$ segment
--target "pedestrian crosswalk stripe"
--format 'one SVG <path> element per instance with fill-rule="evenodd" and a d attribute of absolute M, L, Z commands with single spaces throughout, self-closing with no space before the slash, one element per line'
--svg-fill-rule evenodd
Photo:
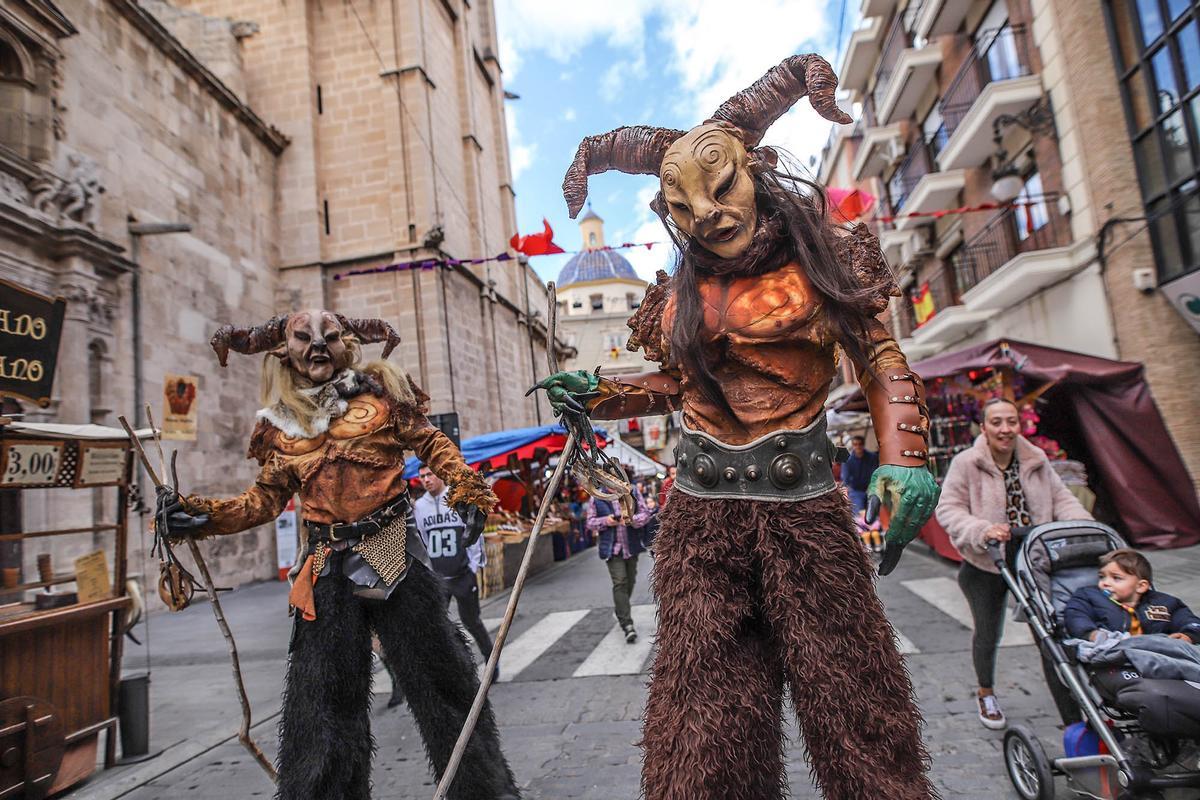
<path fill-rule="evenodd" d="M 590 609 L 553 612 L 544 617 L 518 637 L 505 644 L 500 657 L 500 682 L 511 681 L 545 652 L 560 638 L 589 613 Z"/>
<path fill-rule="evenodd" d="M 910 639 L 898 630 L 893 628 L 893 636 L 897 644 L 898 650 L 902 655 L 913 654 L 918 654 L 921 652 Z"/>
<path fill-rule="evenodd" d="M 626 642 L 624 633 L 619 625 L 614 625 L 573 674 L 573 677 L 580 677 L 604 675 L 629 675 L 641 673 L 650 654 L 656 629 L 656 610 L 653 604 L 632 606 L 632 619 L 639 638 L 632 645 Z"/>
<path fill-rule="evenodd" d="M 498 630 L 504 618 L 497 617 L 499 618 L 493 618 L 483 619 L 482 621 L 486 629 L 489 633 L 493 633 Z"/>
<path fill-rule="evenodd" d="M 974 625 L 966 599 L 956 581 L 945 577 L 905 580 L 901 584 L 920 598 L 966 627 L 973 630 Z M 1007 620 L 999 647 L 1028 645 L 1034 644 L 1028 625 Z M 1011 614 L 1006 610 L 1006 616 Z"/>

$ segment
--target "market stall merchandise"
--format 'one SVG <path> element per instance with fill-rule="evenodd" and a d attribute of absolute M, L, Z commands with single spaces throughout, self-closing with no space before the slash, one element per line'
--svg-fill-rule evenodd
<path fill-rule="evenodd" d="M 1200 542 L 1200 507 L 1192 480 L 1153 400 L 1140 363 L 1117 361 L 1018 341 L 998 339 L 914 363 L 911 368 L 926 382 L 931 416 L 931 468 L 942 475 L 952 456 L 974 440 L 968 419 L 974 419 L 984 398 L 1003 395 L 1018 402 L 1024 425 L 1036 424 L 1036 431 L 1026 437 L 1047 451 L 1060 475 L 1081 500 L 1094 501 L 1096 517 L 1111 523 L 1139 547 L 1182 547 Z M 957 559 L 958 555 L 932 518 L 921 535 L 940 554 Z M 846 397 L 837 410 L 852 410 L 864 404 L 860 394 Z M 1081 479 L 1087 479 L 1089 487 L 1078 486 Z"/>
<path fill-rule="evenodd" d="M 128 440 L 121 430 L 94 425 L 53 425 L 0 421 L 0 489 L 6 513 L 0 527 L 0 543 L 18 543 L 27 564 L 36 555 L 38 575 L 26 575 L 20 564 L 4 568 L 0 585 L 0 797 L 39 798 L 64 789 L 91 775 L 96 765 L 100 732 L 107 731 L 104 766 L 115 764 L 118 690 L 121 670 L 124 610 L 131 604 L 126 588 L 127 514 L 132 470 Z M 24 493 L 50 490 L 91 492 L 101 487 L 115 491 L 115 518 L 108 522 L 46 530 L 26 530 L 16 498 Z M 105 545 L 74 560 L 73 569 L 66 570 L 52 558 L 52 539 L 84 535 Z"/>

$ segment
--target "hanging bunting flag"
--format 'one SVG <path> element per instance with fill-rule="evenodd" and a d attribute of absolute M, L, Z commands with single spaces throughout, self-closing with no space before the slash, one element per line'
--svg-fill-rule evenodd
<path fill-rule="evenodd" d="M 565 253 L 563 249 L 553 242 L 553 231 L 548 221 L 543 217 L 544 231 L 539 234 L 520 235 L 516 233 L 510 240 L 510 246 L 515 250 L 528 256 L 533 256 Z"/>
<path fill-rule="evenodd" d="M 929 320 L 936 312 L 933 296 L 928 283 L 924 283 L 921 287 L 919 291 L 912 296 L 912 301 L 916 319 L 917 326 L 919 327 Z"/>
<path fill-rule="evenodd" d="M 831 215 L 835 221 L 853 222 L 863 217 L 873 208 L 876 201 L 876 196 L 856 188 L 847 189 L 843 188 L 829 187 L 826 192 L 831 204 Z"/>

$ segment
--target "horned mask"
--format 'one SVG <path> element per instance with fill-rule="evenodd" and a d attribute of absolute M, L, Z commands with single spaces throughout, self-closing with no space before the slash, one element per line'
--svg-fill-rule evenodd
<path fill-rule="evenodd" d="M 721 105 L 709 120 L 688 132 L 647 126 L 623 127 L 602 135 L 588 137 L 582 142 L 564 179 L 563 190 L 571 218 L 576 217 L 586 198 L 588 176 L 613 169 L 632 174 L 654 174 L 660 177 L 660 192 L 651 205 L 660 216 L 668 214 L 680 230 L 719 258 L 736 258 L 749 248 L 758 222 L 752 174 L 775 168 L 777 157 L 771 148 L 758 146 L 768 127 L 805 95 L 822 117 L 845 125 L 853 120 L 837 107 L 834 97 L 838 81 L 827 61 L 815 54 L 791 56 L 765 74 L 762 78 Z"/>
<path fill-rule="evenodd" d="M 226 365 L 229 350 L 249 354 L 266 352 L 288 363 L 292 370 L 316 384 L 325 382 L 349 365 L 350 355 L 344 337 L 349 333 L 365 344 L 385 342 L 382 357 L 386 358 L 400 342 L 400 336 L 389 323 L 379 319 L 357 319 L 322 310 L 304 310 L 274 317 L 264 324 L 252 327 L 223 326 L 214 335 L 210 342 L 222 366 Z"/>

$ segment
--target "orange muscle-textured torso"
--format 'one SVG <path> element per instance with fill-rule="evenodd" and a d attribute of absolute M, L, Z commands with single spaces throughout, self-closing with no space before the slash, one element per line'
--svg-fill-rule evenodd
<path fill-rule="evenodd" d="M 686 424 L 733 444 L 744 443 L 780 429 L 803 429 L 821 413 L 835 369 L 834 341 L 828 331 L 820 299 L 799 264 L 791 264 L 766 275 L 729 279 L 710 277 L 698 281 L 704 316 L 703 338 L 707 360 L 734 414 L 733 418 L 705 398 L 685 373 L 682 382 L 683 408 Z M 671 298 L 663 314 L 662 331 L 671 331 L 675 310 L 675 297 Z"/>

